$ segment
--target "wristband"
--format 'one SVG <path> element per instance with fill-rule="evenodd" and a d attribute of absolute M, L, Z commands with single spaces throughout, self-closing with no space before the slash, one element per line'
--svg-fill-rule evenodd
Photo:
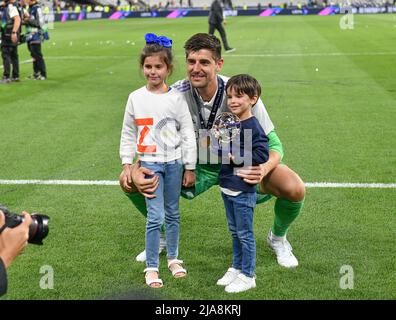
<path fill-rule="evenodd" d="M 7 228 L 7 225 L 5 224 L 1 227 L 0 228 L 0 235 L 2 233 L 5 228 Z"/>

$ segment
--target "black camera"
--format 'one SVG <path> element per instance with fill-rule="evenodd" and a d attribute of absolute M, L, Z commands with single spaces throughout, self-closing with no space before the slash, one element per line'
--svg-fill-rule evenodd
<path fill-rule="evenodd" d="M 49 229 L 48 224 L 49 218 L 48 216 L 35 213 L 32 213 L 31 216 L 32 220 L 33 220 L 29 227 L 29 233 L 28 242 L 34 244 L 41 245 L 43 244 L 42 240 L 48 235 Z M 11 212 L 4 206 L 0 204 L 0 210 L 4 213 L 5 217 L 5 223 L 7 227 L 12 228 L 17 226 L 24 221 L 24 215 L 19 215 Z"/>

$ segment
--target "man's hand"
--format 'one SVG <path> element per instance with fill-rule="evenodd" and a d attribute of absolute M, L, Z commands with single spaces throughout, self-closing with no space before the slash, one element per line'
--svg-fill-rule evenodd
<path fill-rule="evenodd" d="M 237 175 L 243 179 L 247 183 L 252 184 L 256 184 L 260 183 L 262 179 L 276 167 L 280 162 L 280 156 L 278 152 L 270 150 L 269 154 L 269 158 L 267 162 L 258 166 L 252 166 L 240 169 L 237 171 Z"/>
<path fill-rule="evenodd" d="M 263 178 L 275 167 L 272 162 L 268 161 L 266 163 L 258 165 L 259 166 L 251 166 L 237 170 L 237 175 L 242 178 L 247 183 L 252 184 L 256 184 L 260 183 Z"/>
<path fill-rule="evenodd" d="M 120 175 L 119 180 L 120 185 L 124 192 L 129 193 L 133 192 L 132 179 L 131 166 L 133 166 L 129 164 L 125 164 L 123 167 L 123 170 Z"/>
<path fill-rule="evenodd" d="M 32 222 L 31 216 L 26 212 L 21 212 L 24 216 L 24 220 L 21 224 L 14 228 L 5 228 L 0 235 L 0 257 L 3 261 L 5 266 L 8 267 L 15 258 L 17 257 L 27 244 L 28 237 L 29 233 L 29 227 Z M 4 215 L 2 211 L 0 211 L 0 226 L 3 226 L 5 223 L 5 219 Z"/>
<path fill-rule="evenodd" d="M 237 175 L 243 179 L 246 183 L 253 184 L 257 184 L 261 182 L 261 181 L 268 172 L 265 168 L 265 164 L 261 164 L 263 165 L 255 166 L 251 166 L 247 167 L 237 170 Z"/>
<path fill-rule="evenodd" d="M 16 44 L 18 40 L 17 35 L 16 33 L 12 33 L 11 35 L 11 39 L 12 43 Z"/>
<path fill-rule="evenodd" d="M 131 166 L 132 187 L 132 191 L 138 191 L 144 196 L 148 198 L 155 198 L 154 192 L 157 188 L 159 184 L 159 177 L 155 175 L 152 171 L 144 167 L 140 167 L 140 161 Z M 146 178 L 146 176 L 153 176 L 150 178 Z"/>
<path fill-rule="evenodd" d="M 135 192 L 140 192 L 144 196 L 148 198 L 154 198 L 156 197 L 153 193 L 158 186 L 159 182 L 159 178 L 150 170 L 144 167 L 140 167 L 140 161 L 132 165 L 130 164 L 125 164 L 119 178 L 120 185 L 124 192 L 128 193 Z M 154 177 L 151 178 L 146 178 L 147 175 Z"/>
<path fill-rule="evenodd" d="M 196 174 L 195 176 L 195 171 L 191 170 L 185 170 L 182 183 L 183 187 L 191 187 L 195 184 Z"/>

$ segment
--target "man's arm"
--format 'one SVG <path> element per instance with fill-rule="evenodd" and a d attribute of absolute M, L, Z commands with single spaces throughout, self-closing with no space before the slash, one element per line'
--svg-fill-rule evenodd
<path fill-rule="evenodd" d="M 17 33 L 20 27 L 21 23 L 21 19 L 19 15 L 17 16 L 15 16 L 14 19 L 14 23 L 12 31 L 13 33 Z"/>
<path fill-rule="evenodd" d="M 267 136 L 274 130 L 274 126 L 271 120 L 263 102 L 260 97 L 257 102 L 253 108 L 252 107 L 252 112 L 253 114 L 257 119 L 264 130 L 264 131 Z"/>
<path fill-rule="evenodd" d="M 238 170 L 238 176 L 242 177 L 246 183 L 255 184 L 262 182 L 260 181 L 279 164 L 283 156 L 283 150 L 282 145 L 279 138 L 274 130 L 274 126 L 264 105 L 264 104 L 260 97 L 257 102 L 252 109 L 252 114 L 256 117 L 268 138 L 269 140 L 269 158 L 267 162 L 258 166 L 253 166 Z"/>
<path fill-rule="evenodd" d="M 14 17 L 14 22 L 11 36 L 11 40 L 14 44 L 18 42 L 18 39 L 17 34 L 21 24 L 21 19 L 19 15 L 18 15 Z"/>
<path fill-rule="evenodd" d="M 217 19 L 220 23 L 223 22 L 224 17 L 223 16 L 223 11 L 221 6 L 219 2 L 218 1 L 214 1 L 216 2 L 213 4 L 215 4 L 214 8 L 215 14 L 217 18 Z"/>

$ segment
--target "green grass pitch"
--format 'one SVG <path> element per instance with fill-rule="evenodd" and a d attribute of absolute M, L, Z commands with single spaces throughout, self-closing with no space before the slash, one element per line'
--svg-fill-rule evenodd
<path fill-rule="evenodd" d="M 166 256 L 160 256 L 160 272 L 165 286 L 160 290 L 151 290 L 144 285 L 143 265 L 133 259 L 144 247 L 145 220 L 132 206 L 117 186 L 78 186 L 0 185 L 0 201 L 15 211 L 28 210 L 50 215 L 50 232 L 42 247 L 29 245 L 9 269 L 9 291 L 2 299 L 97 299 L 122 296 L 186 299 L 395 299 L 396 277 L 395 245 L 396 241 L 395 189 L 308 188 L 303 211 L 290 230 L 288 238 L 301 265 L 294 270 L 281 269 L 266 243 L 266 235 L 273 221 L 273 200 L 255 208 L 255 233 L 257 244 L 257 288 L 240 294 L 230 295 L 215 283 L 231 263 L 231 243 L 219 190 L 215 187 L 193 201 L 181 200 L 181 227 L 180 256 L 189 272 L 186 279 L 173 279 L 166 267 Z M 307 182 L 329 182 L 396 183 L 396 177 L 396 76 L 396 15 L 354 15 L 355 27 L 352 31 L 339 29 L 339 16 L 273 17 L 231 17 L 226 28 L 230 45 L 237 48 L 236 52 L 224 55 L 225 64 L 221 74 L 249 73 L 258 78 L 263 88 L 262 97 L 285 148 L 285 161 Z M 207 18 L 184 18 L 180 19 L 128 19 L 121 21 L 87 21 L 56 24 L 43 48 L 48 71 L 48 81 L 29 81 L 23 79 L 32 73 L 31 62 L 21 64 L 21 83 L 0 86 L 0 179 L 117 180 L 121 169 L 118 151 L 122 118 L 128 94 L 145 83 L 138 67 L 138 55 L 144 43 L 144 33 L 151 32 L 172 37 L 177 67 L 169 82 L 185 77 L 183 44 L 194 32 L 207 32 Z M 51 266 L 54 271 L 54 289 L 40 289 L 41 266 Z M 345 290 L 340 288 L 342 265 L 350 265 L 354 272 L 354 288 Z M 20 61 L 30 60 L 25 46 L 20 46 Z"/>

